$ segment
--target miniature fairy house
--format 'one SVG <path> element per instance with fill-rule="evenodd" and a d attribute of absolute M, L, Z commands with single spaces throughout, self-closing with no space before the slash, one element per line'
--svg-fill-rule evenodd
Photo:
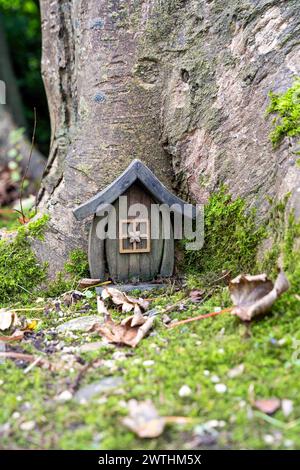
<path fill-rule="evenodd" d="M 134 160 L 124 172 L 106 188 L 97 194 L 85 203 L 76 208 L 73 212 L 77 220 L 82 220 L 89 216 L 94 216 L 90 229 L 88 254 L 91 277 L 103 280 L 108 277 L 117 282 L 132 282 L 153 280 L 157 277 L 171 277 L 174 269 L 174 222 L 171 222 L 169 229 L 169 236 L 164 235 L 164 223 L 159 223 L 158 231 L 153 235 L 151 208 L 160 204 L 170 207 L 178 211 L 183 211 L 185 202 L 172 194 L 140 160 Z M 98 235 L 105 223 L 106 228 L 113 222 L 116 226 L 115 237 Z M 121 196 L 126 196 L 128 212 L 122 215 L 120 209 Z M 130 216 L 130 209 L 134 208 L 136 204 L 141 205 L 146 209 Z"/>

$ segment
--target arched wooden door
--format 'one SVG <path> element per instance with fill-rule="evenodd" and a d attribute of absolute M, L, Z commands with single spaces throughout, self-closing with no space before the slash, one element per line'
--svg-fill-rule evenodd
<path fill-rule="evenodd" d="M 160 272 L 163 257 L 164 241 L 160 233 L 159 239 L 151 239 L 151 205 L 156 203 L 147 190 L 140 185 L 135 183 L 125 192 L 123 196 L 127 196 L 128 209 L 136 204 L 142 204 L 146 209 L 146 213 L 137 213 L 136 216 L 129 216 L 125 219 L 120 219 L 119 204 L 119 199 L 114 204 L 117 214 L 117 240 L 106 239 L 105 243 L 105 250 L 109 273 L 111 278 L 116 282 L 133 282 L 153 280 Z M 129 236 L 126 238 L 126 231 Z"/>

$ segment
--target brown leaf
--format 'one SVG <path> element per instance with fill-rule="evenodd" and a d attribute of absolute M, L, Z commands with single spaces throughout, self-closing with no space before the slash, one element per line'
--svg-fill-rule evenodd
<path fill-rule="evenodd" d="M 103 315 L 105 322 L 109 317 L 110 319 L 110 314 L 107 309 L 103 301 L 104 300 L 101 300 L 100 296 L 97 296 L 97 307 L 98 313 Z"/>
<path fill-rule="evenodd" d="M 193 303 L 199 303 L 202 299 L 205 292 L 206 291 L 200 290 L 192 290 L 189 295 L 190 299 Z"/>
<path fill-rule="evenodd" d="M 263 412 L 264 413 L 270 415 L 274 414 L 281 406 L 281 400 L 280 400 L 276 398 L 269 398 L 271 399 L 266 399 L 256 400 L 255 403 L 256 408 Z"/>
<path fill-rule="evenodd" d="M 139 308 L 141 310 L 145 311 L 149 307 L 149 303 L 147 300 L 140 298 L 138 299 L 131 297 L 115 288 L 108 287 L 103 289 L 102 294 L 102 299 L 104 300 L 110 298 L 115 305 L 122 307 L 122 311 L 126 313 L 130 312 Z"/>
<path fill-rule="evenodd" d="M 118 323 L 114 322 L 111 318 L 108 318 L 106 322 L 102 324 L 94 324 L 90 331 L 95 331 L 108 340 L 108 342 L 118 344 L 124 344 L 135 348 L 139 342 L 143 339 L 152 327 L 155 319 L 154 317 L 146 318 L 142 325 L 136 323 L 136 318 L 137 317 L 133 316 L 128 319 L 124 319 L 122 323 Z M 132 325 L 133 319 L 135 319 L 134 324 L 136 325 Z"/>
<path fill-rule="evenodd" d="M 10 342 L 19 341 L 23 339 L 24 337 L 25 331 L 17 330 L 11 335 L 9 336 L 0 336 L 0 342 Z"/>
<path fill-rule="evenodd" d="M 150 399 L 142 402 L 133 399 L 128 402 L 129 415 L 122 420 L 123 424 L 136 434 L 139 438 L 156 438 L 160 436 L 164 430 L 166 424 L 179 424 L 184 425 L 193 422 L 194 418 L 175 416 L 169 416 L 161 417 Z"/>
<path fill-rule="evenodd" d="M 281 294 L 288 290 L 289 287 L 289 283 L 283 271 L 280 271 L 275 283 L 268 279 L 266 274 L 252 275 L 240 275 L 228 283 L 231 297 L 234 304 L 232 311 L 233 314 L 239 316 L 244 321 L 249 321 L 254 317 L 265 313 L 270 310 L 273 304 Z"/>
<path fill-rule="evenodd" d="M 81 289 L 92 287 L 100 284 L 101 282 L 101 280 L 100 279 L 96 279 L 82 278 L 78 283 L 78 288 L 82 288 Z"/>
<path fill-rule="evenodd" d="M 9 311 L 5 309 L 1 308 L 0 311 L 0 331 L 4 331 L 14 326 L 15 326 L 20 323 L 19 322 L 18 318 L 15 312 Z"/>
<path fill-rule="evenodd" d="M 149 400 L 140 403 L 135 400 L 130 400 L 128 404 L 129 406 L 129 416 L 123 419 L 122 423 L 141 438 L 155 438 L 161 435 L 164 429 L 166 423 L 164 418 L 160 417 L 153 403 Z"/>

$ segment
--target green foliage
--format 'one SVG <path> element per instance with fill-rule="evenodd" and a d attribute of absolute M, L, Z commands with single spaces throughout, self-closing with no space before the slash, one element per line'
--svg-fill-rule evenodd
<path fill-rule="evenodd" d="M 65 271 L 70 274 L 74 277 L 80 278 L 85 277 L 89 277 L 89 268 L 87 256 L 85 252 L 79 249 L 75 249 L 77 250 L 72 251 L 69 256 L 69 260 L 66 264 L 65 267 Z"/>
<path fill-rule="evenodd" d="M 50 128 L 47 101 L 41 75 L 41 24 L 39 6 L 38 0 L 0 0 L 0 15 L 5 31 L 15 74 L 22 98 L 24 106 L 25 115 L 28 125 L 28 134 L 31 135 L 33 127 L 33 108 L 36 107 L 38 122 L 36 137 L 36 143 L 42 152 L 46 155 L 48 150 L 50 135 Z"/>
<path fill-rule="evenodd" d="M 269 94 L 271 102 L 267 110 L 267 114 L 277 114 L 277 117 L 275 117 L 273 123 L 276 126 L 270 135 L 270 139 L 274 147 L 277 147 L 285 137 L 295 137 L 300 135 L 300 78 L 296 78 L 292 86 L 285 92 L 280 94 L 276 94 L 272 92 Z"/>
<path fill-rule="evenodd" d="M 41 292 L 41 296 L 46 297 L 57 297 L 62 294 L 75 288 L 77 284 L 80 279 L 85 277 L 89 277 L 89 267 L 88 262 L 87 255 L 83 250 L 77 249 L 71 252 L 69 256 L 69 261 L 64 265 L 64 270 L 56 275 L 56 279 L 48 284 L 47 289 Z"/>
<path fill-rule="evenodd" d="M 4 240 L 0 240 L 0 305 L 13 301 L 25 300 L 31 298 L 38 285 L 44 281 L 46 276 L 46 266 L 38 263 L 36 258 L 30 247 L 30 239 L 42 239 L 44 229 L 48 219 L 46 215 L 37 220 L 19 228 L 16 236 L 12 241 Z"/>
<path fill-rule="evenodd" d="M 185 254 L 186 263 L 190 272 L 196 271 L 205 282 L 219 277 L 224 270 L 229 271 L 233 276 L 241 272 L 250 272 L 255 264 L 255 256 L 259 244 L 266 235 L 266 231 L 264 227 L 258 227 L 255 218 L 255 210 L 246 210 L 245 201 L 240 198 L 233 200 L 231 195 L 227 191 L 226 187 L 223 186 L 219 191 L 211 196 L 205 208 L 204 231 L 205 240 L 203 248 L 199 251 L 186 251 Z"/>

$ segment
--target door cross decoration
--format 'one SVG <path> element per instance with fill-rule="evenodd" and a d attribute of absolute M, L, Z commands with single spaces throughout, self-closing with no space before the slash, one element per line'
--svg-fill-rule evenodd
<path fill-rule="evenodd" d="M 119 251 L 121 254 L 140 253 L 149 253 L 151 249 L 150 235 L 149 220 L 145 219 L 130 219 L 122 220 L 121 218 L 119 225 Z"/>

